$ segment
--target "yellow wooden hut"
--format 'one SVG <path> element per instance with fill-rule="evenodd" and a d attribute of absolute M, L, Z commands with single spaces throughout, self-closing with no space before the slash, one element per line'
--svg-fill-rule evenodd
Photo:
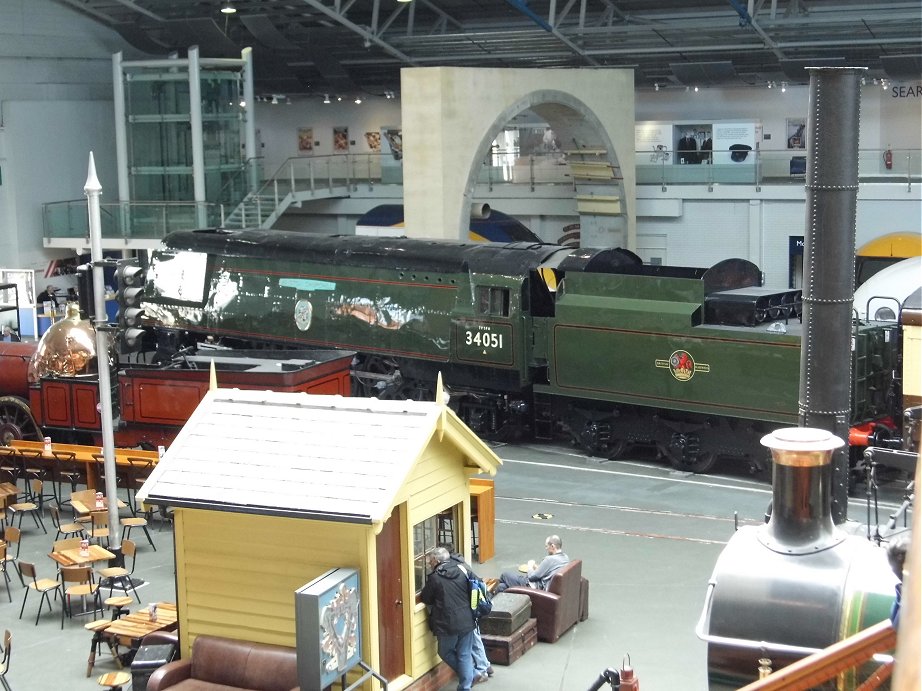
<path fill-rule="evenodd" d="M 434 638 L 428 630 L 425 608 L 416 597 L 425 582 L 425 553 L 439 543 L 449 541 L 468 556 L 471 543 L 469 481 L 474 474 L 494 475 L 502 461 L 442 402 L 390 401 L 290 393 L 214 389 L 204 398 L 141 490 L 139 499 L 174 508 L 177 593 L 181 649 L 187 655 L 196 636 L 206 634 L 290 646 L 296 645 L 294 590 L 334 567 L 356 568 L 361 576 L 363 660 L 389 680 L 389 689 L 404 689 L 439 665 Z"/>

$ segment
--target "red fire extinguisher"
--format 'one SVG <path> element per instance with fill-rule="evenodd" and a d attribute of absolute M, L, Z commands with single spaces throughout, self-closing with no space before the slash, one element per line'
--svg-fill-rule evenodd
<path fill-rule="evenodd" d="M 884 151 L 883 156 L 884 164 L 886 169 L 891 171 L 893 164 L 893 156 L 892 151 L 888 145 L 888 148 Z"/>

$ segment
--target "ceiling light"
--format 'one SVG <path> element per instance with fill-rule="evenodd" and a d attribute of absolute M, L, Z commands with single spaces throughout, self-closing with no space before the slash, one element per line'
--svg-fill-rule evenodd
<path fill-rule="evenodd" d="M 232 14 L 236 13 L 236 9 L 233 5 L 230 0 L 228 0 L 226 4 L 222 7 L 220 11 L 225 14 Z"/>

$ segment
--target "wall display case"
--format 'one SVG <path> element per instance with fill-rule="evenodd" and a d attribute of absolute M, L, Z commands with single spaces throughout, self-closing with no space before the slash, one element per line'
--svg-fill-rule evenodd
<path fill-rule="evenodd" d="M 761 137 L 761 124 L 753 122 L 717 121 L 674 121 L 668 122 L 651 121 L 635 123 L 635 168 L 637 184 L 703 183 L 755 183 L 758 160 L 758 142 Z"/>

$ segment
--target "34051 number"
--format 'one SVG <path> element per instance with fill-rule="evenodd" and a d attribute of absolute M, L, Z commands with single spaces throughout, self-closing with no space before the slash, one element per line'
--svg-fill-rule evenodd
<path fill-rule="evenodd" d="M 469 346 L 475 346 L 484 348 L 501 349 L 504 347 L 503 340 L 503 335 L 491 332 L 465 330 L 465 344 Z"/>

